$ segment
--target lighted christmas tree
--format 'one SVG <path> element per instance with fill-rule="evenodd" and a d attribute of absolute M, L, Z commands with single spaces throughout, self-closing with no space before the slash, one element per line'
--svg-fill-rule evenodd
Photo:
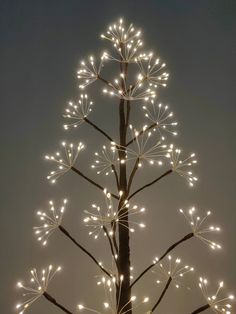
<path fill-rule="evenodd" d="M 50 236 L 57 230 L 71 241 L 96 264 L 98 272 L 101 277 L 96 284 L 104 286 L 106 293 L 105 299 L 94 309 L 84 304 L 80 304 L 74 309 L 67 305 L 63 305 L 48 292 L 48 284 L 61 267 L 56 268 L 51 265 L 39 273 L 36 269 L 32 270 L 30 284 L 18 283 L 19 288 L 25 290 L 25 301 L 16 306 L 18 313 L 23 314 L 37 299 L 42 296 L 66 313 L 75 313 L 82 310 L 98 313 L 105 311 L 122 314 L 134 312 L 137 307 L 144 313 L 152 313 L 157 309 L 171 284 L 178 288 L 186 274 L 194 271 L 193 267 L 186 265 L 177 257 L 172 256 L 173 251 L 184 242 L 196 237 L 212 249 L 221 249 L 220 245 L 212 240 L 209 234 L 221 231 L 218 226 L 208 225 L 209 210 L 201 218 L 194 207 L 179 210 L 190 225 L 191 231 L 173 244 L 138 275 L 132 276 L 133 264 L 130 259 L 130 234 L 137 228 L 145 228 L 145 224 L 138 219 L 145 211 L 144 207 L 135 204 L 135 196 L 142 192 L 145 201 L 145 190 L 160 183 L 165 178 L 178 173 L 192 188 L 197 180 L 191 168 L 196 164 L 195 154 L 183 155 L 179 148 L 168 142 L 169 138 L 177 135 L 177 123 L 169 107 L 160 103 L 156 91 L 165 87 L 169 76 L 165 69 L 166 65 L 153 52 L 144 52 L 140 31 L 135 29 L 132 24 L 126 27 L 121 19 L 117 24 L 111 25 L 101 38 L 109 41 L 112 47 L 111 52 L 103 52 L 99 58 L 89 57 L 86 62 L 82 61 L 77 74 L 80 89 L 84 89 L 98 81 L 103 85 L 102 90 L 105 96 L 111 97 L 111 106 L 117 106 L 117 116 L 113 118 L 119 120 L 119 127 L 116 131 L 117 137 L 113 138 L 105 131 L 92 121 L 89 116 L 92 111 L 93 103 L 88 93 L 82 93 L 77 101 L 68 103 L 64 114 L 65 122 L 64 127 L 67 131 L 78 127 L 83 123 L 94 129 L 104 137 L 104 145 L 100 152 L 95 152 L 95 159 L 92 166 L 98 175 L 111 175 L 114 179 L 114 184 L 110 186 L 103 186 L 86 175 L 77 163 L 84 146 L 82 142 L 74 144 L 62 143 L 62 151 L 44 157 L 56 167 L 47 177 L 53 184 L 66 173 L 72 171 L 87 181 L 104 194 L 104 205 L 93 204 L 90 210 L 85 211 L 84 224 L 88 227 L 90 237 L 108 242 L 110 250 L 111 262 L 109 266 L 102 263 L 75 238 L 63 225 L 63 216 L 67 202 L 65 198 L 60 207 L 49 201 L 49 211 L 38 211 L 38 217 L 41 223 L 34 231 L 38 239 L 45 247 Z M 231 313 L 231 303 L 233 295 L 221 296 L 222 281 L 214 293 L 208 291 L 208 284 L 206 279 L 200 277 L 199 286 L 206 301 L 191 313 L 199 313 L 211 308 L 216 313 Z M 157 274 L 157 283 L 164 283 L 160 293 L 155 300 L 149 300 L 147 290 L 140 300 L 133 293 L 136 284 L 141 284 L 142 278 L 154 268 Z M 135 126 L 130 124 L 133 103 L 143 110 L 144 126 Z M 151 166 L 154 179 L 135 189 L 133 186 L 143 174 L 139 168 Z M 109 81 L 106 77 L 106 69 L 111 61 L 118 71 L 117 78 Z M 104 117 L 104 127 L 107 122 Z"/>

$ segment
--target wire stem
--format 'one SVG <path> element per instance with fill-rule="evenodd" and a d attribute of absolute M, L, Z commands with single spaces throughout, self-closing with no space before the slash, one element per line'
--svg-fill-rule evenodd
<path fill-rule="evenodd" d="M 151 310 L 151 314 L 153 312 L 160 303 L 162 300 L 166 292 L 167 291 L 170 284 L 172 280 L 172 277 L 169 277 L 169 278 L 159 298 Z"/>
<path fill-rule="evenodd" d="M 112 138 L 104 131 L 92 122 L 87 118 L 85 116 L 84 121 L 90 125 L 94 128 L 99 132 L 105 136 L 109 141 L 114 142 Z"/>
<path fill-rule="evenodd" d="M 44 297 L 50 302 L 59 308 L 64 312 L 68 314 L 73 314 L 72 312 L 67 309 L 62 305 L 57 302 L 52 296 L 45 291 L 43 294 Z"/>
<path fill-rule="evenodd" d="M 72 170 L 79 175 L 92 184 L 101 190 L 104 191 L 104 187 L 103 187 L 91 179 L 89 178 L 85 175 L 79 170 L 73 166 L 72 165 L 71 170 Z M 119 200 L 119 197 L 116 195 L 112 193 L 110 193 L 112 197 L 113 197 L 118 200 Z"/>
<path fill-rule="evenodd" d="M 146 274 L 149 270 L 155 266 L 169 253 L 176 247 L 180 244 L 186 241 L 194 236 L 194 233 L 189 233 L 180 240 L 171 245 L 165 252 L 158 260 L 157 263 L 153 263 L 146 268 L 135 280 L 131 285 L 131 288 Z"/>
<path fill-rule="evenodd" d="M 60 225 L 59 228 L 60 231 L 65 235 L 78 247 L 87 255 L 91 258 L 100 269 L 107 275 L 111 278 L 112 278 L 112 274 L 110 274 L 107 270 L 103 268 L 94 256 L 85 248 L 74 239 L 64 227 Z"/>
<path fill-rule="evenodd" d="M 208 309 L 209 307 L 210 309 L 210 305 L 208 304 L 205 305 L 200 307 L 191 313 L 191 314 L 195 314 L 200 313 Z"/>
<path fill-rule="evenodd" d="M 148 187 L 154 184 L 169 174 L 173 172 L 173 170 L 171 169 L 167 171 L 156 179 L 145 185 L 134 192 L 128 197 L 128 201 L 129 200 L 133 197 L 138 193 Z"/>

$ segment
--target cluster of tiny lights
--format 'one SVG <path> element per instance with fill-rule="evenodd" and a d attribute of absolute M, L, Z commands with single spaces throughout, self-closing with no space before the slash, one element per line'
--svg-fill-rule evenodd
<path fill-rule="evenodd" d="M 46 155 L 44 159 L 48 160 L 55 162 L 57 165 L 58 163 L 58 168 L 55 170 L 51 171 L 47 178 L 49 180 L 53 183 L 55 183 L 57 179 L 69 171 L 74 164 L 80 152 L 84 147 L 85 146 L 81 143 L 77 144 L 79 145 L 69 144 L 65 143 L 67 142 L 62 142 L 62 145 L 64 149 L 64 153 L 65 157 L 63 158 L 61 157 L 61 153 L 56 151 L 55 155 L 50 155 L 52 156 Z"/>
<path fill-rule="evenodd" d="M 182 160 L 180 159 L 181 151 L 180 149 L 176 148 L 175 149 L 173 145 L 170 145 L 171 150 L 170 151 L 167 155 L 168 158 L 170 158 L 170 163 L 172 167 L 172 170 L 177 173 L 181 176 L 185 178 L 191 187 L 195 185 L 193 184 L 199 179 L 190 171 L 187 169 L 197 163 L 197 161 L 195 158 L 195 154 L 193 153 L 189 156 L 186 158 Z"/>
<path fill-rule="evenodd" d="M 61 224 L 63 216 L 65 210 L 65 206 L 67 203 L 67 199 L 64 199 L 61 207 L 57 209 L 56 207 L 55 209 L 54 203 L 53 201 L 49 201 L 49 205 L 50 207 L 48 215 L 46 212 L 40 211 L 37 212 L 37 215 L 42 223 L 44 223 L 40 226 L 34 227 L 35 233 L 37 237 L 38 241 L 43 242 L 41 243 L 45 246 L 47 243 L 48 239 L 52 234 Z"/>
<path fill-rule="evenodd" d="M 102 149 L 101 153 L 95 152 L 95 156 L 96 158 L 94 164 L 91 166 L 92 168 L 97 170 L 97 174 L 105 173 L 105 175 L 108 175 L 115 171 L 112 168 L 112 166 L 115 166 L 118 162 L 119 164 L 119 159 L 117 156 L 117 152 L 114 148 L 113 146 L 112 146 L 108 148 L 104 145 Z"/>
<path fill-rule="evenodd" d="M 113 84 L 109 84 L 111 88 L 109 89 L 103 89 L 103 93 L 112 96 L 116 96 L 119 98 L 131 101 L 136 100 L 143 100 L 147 101 L 151 99 L 156 97 L 156 93 L 150 88 L 146 88 L 146 86 L 143 82 L 138 79 L 136 83 L 133 85 L 127 85 L 126 82 L 125 76 L 122 72 L 120 75 L 120 79 L 116 78 L 115 77 L 114 82 Z"/>
<path fill-rule="evenodd" d="M 126 159 L 121 161 L 121 163 L 131 160 L 135 159 L 139 159 L 139 163 L 138 165 L 140 168 L 143 164 L 143 161 L 145 161 L 152 165 L 156 164 L 157 165 L 162 166 L 163 163 L 161 158 L 166 157 L 167 153 L 171 153 L 171 148 L 164 144 L 159 139 L 154 141 L 154 143 L 150 143 L 155 136 L 155 132 L 146 132 L 146 126 L 144 126 L 141 132 L 136 130 L 130 124 L 130 130 L 133 135 L 135 148 L 125 147 L 119 146 L 114 143 L 114 147 L 120 147 L 117 149 L 126 151 Z"/>
<path fill-rule="evenodd" d="M 203 278 L 200 278 L 199 282 L 199 286 L 202 292 L 202 293 L 210 307 L 215 313 L 226 314 L 231 314 L 232 305 L 229 302 L 235 299 L 233 295 L 228 295 L 227 297 L 221 298 L 220 299 L 219 295 L 224 285 L 223 281 L 220 282 L 216 291 L 212 296 L 208 291 L 208 283 L 207 279 Z"/>
<path fill-rule="evenodd" d="M 157 267 L 160 274 L 160 278 L 158 278 L 157 283 L 158 284 L 165 282 L 171 277 L 172 278 L 172 282 L 174 282 L 176 288 L 179 288 L 181 284 L 180 280 L 186 273 L 193 272 L 194 268 L 187 265 L 182 266 L 181 263 L 181 259 L 179 258 L 174 259 L 171 255 L 168 255 L 168 256 L 164 263 L 159 263 Z M 157 263 L 158 259 L 157 258 L 153 264 Z"/>
<path fill-rule="evenodd" d="M 30 282 L 31 286 L 26 286 L 21 282 L 17 282 L 17 287 L 22 289 L 26 292 L 22 295 L 28 298 L 27 300 L 22 303 L 17 304 L 16 307 L 17 311 L 19 311 L 19 314 L 23 314 L 24 313 L 26 309 L 28 309 L 30 305 L 43 295 L 44 292 L 46 292 L 49 283 L 53 278 L 57 272 L 61 271 L 61 267 L 57 267 L 55 270 L 51 264 L 50 266 L 38 273 L 36 269 L 31 270 L 30 275 L 31 273 L 31 277 Z"/>
<path fill-rule="evenodd" d="M 93 104 L 93 102 L 89 100 L 88 95 L 86 94 L 82 94 L 81 93 L 80 98 L 76 104 L 72 103 L 74 102 L 69 102 L 67 107 L 63 116 L 71 122 L 67 124 L 64 124 L 64 129 L 68 129 L 71 127 L 77 127 L 83 123 L 85 118 L 87 117 L 92 110 L 91 107 Z"/>
<path fill-rule="evenodd" d="M 213 233 L 215 232 L 219 232 L 221 229 L 217 226 L 209 225 L 211 226 L 205 227 L 204 225 L 207 218 L 211 215 L 211 211 L 207 211 L 206 215 L 202 218 L 196 214 L 196 210 L 194 206 L 187 211 L 186 212 L 182 209 L 179 210 L 184 216 L 190 225 L 195 236 L 201 240 L 203 242 L 208 245 L 213 249 L 220 249 L 221 247 L 222 246 L 205 237 L 205 234 Z"/>
<path fill-rule="evenodd" d="M 155 100 L 151 100 L 151 104 L 150 104 L 143 106 L 143 110 L 145 111 L 145 117 L 153 123 L 157 125 L 156 126 L 154 130 L 156 129 L 159 133 L 163 141 L 165 139 L 162 134 L 162 132 L 166 132 L 171 134 L 175 136 L 178 134 L 174 129 L 177 125 L 178 124 L 176 121 L 172 121 L 173 117 L 173 112 L 170 111 L 168 106 L 166 104 L 165 106 L 160 103 L 158 104 L 153 101 Z"/>
<path fill-rule="evenodd" d="M 101 34 L 101 38 L 106 39 L 113 43 L 113 45 L 115 49 L 118 53 L 118 57 L 107 54 L 108 58 L 112 60 L 115 60 L 121 62 L 135 62 L 135 61 L 139 48 L 142 47 L 142 42 L 140 38 L 141 32 L 142 31 L 136 31 L 132 24 L 128 27 L 127 28 L 125 27 L 122 19 L 120 19 L 118 23 L 119 24 L 110 25 L 108 28 L 107 32 L 105 34 Z"/>
<path fill-rule="evenodd" d="M 104 210 L 99 206 L 95 204 L 92 204 L 91 212 L 87 210 L 83 212 L 87 215 L 84 219 L 84 224 L 93 230 L 88 233 L 96 239 L 97 239 L 102 231 L 103 234 L 103 227 L 107 227 L 109 235 L 113 235 L 113 228 L 114 224 L 122 225 L 127 228 L 127 226 L 123 224 L 125 218 L 129 215 L 129 217 L 137 214 L 141 214 L 145 212 L 145 208 L 141 208 L 136 205 L 131 206 L 126 200 L 123 206 L 117 211 L 115 210 L 110 193 L 108 194 L 106 190 L 104 191 L 106 203 L 105 210 Z M 137 226 L 141 228 L 145 228 L 145 224 L 141 222 L 140 223 L 130 220 L 130 225 Z M 128 227 L 130 232 L 134 232 L 136 228 L 132 227 Z M 120 196 L 122 196 L 122 192 L 120 192 Z"/>
<path fill-rule="evenodd" d="M 166 72 L 161 71 L 165 68 L 166 64 L 164 63 L 160 63 L 160 59 L 159 58 L 153 59 L 153 53 L 148 53 L 150 54 L 143 54 L 139 56 L 136 60 L 136 61 L 139 66 L 141 72 L 138 76 L 138 78 L 140 82 L 147 81 L 149 85 L 149 86 L 157 88 L 160 85 L 166 87 L 166 81 L 168 80 L 169 74 Z"/>
<path fill-rule="evenodd" d="M 149 299 L 148 297 L 144 297 L 141 302 L 136 303 L 137 299 L 136 296 L 131 296 L 130 300 L 124 305 L 121 310 L 117 312 L 117 308 L 119 307 L 120 301 L 120 293 L 121 293 L 120 289 L 121 285 L 119 285 L 118 295 L 117 302 L 116 299 L 116 284 L 117 280 L 114 276 L 112 279 L 107 279 L 103 276 L 97 283 L 98 286 L 102 286 L 104 290 L 104 292 L 106 299 L 103 303 L 103 308 L 110 311 L 110 313 L 114 314 L 115 313 L 120 314 L 125 307 L 131 302 L 135 302 L 132 308 L 135 309 L 141 305 L 147 303 L 148 303 Z M 80 310 L 85 310 L 90 312 L 94 312 L 100 314 L 104 313 L 92 308 L 87 307 L 79 303 L 78 308 Z M 123 280 L 123 276 L 122 274 L 119 278 L 119 282 L 120 284 Z"/>
<path fill-rule="evenodd" d="M 80 89 L 84 89 L 87 86 L 91 84 L 97 80 L 102 69 L 104 65 L 104 60 L 107 59 L 107 54 L 105 53 L 103 53 L 100 59 L 99 65 L 97 66 L 93 56 L 90 56 L 88 62 L 83 61 L 82 60 L 80 69 L 77 72 L 77 77 L 81 83 L 79 86 Z"/>

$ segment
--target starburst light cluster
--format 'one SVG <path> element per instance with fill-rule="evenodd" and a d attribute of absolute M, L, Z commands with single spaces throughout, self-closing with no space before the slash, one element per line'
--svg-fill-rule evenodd
<path fill-rule="evenodd" d="M 191 155 L 184 159 L 180 159 L 181 151 L 180 149 L 176 148 L 172 145 L 169 147 L 171 148 L 170 153 L 167 154 L 167 156 L 170 160 L 170 163 L 173 171 L 177 173 L 184 178 L 185 178 L 191 187 L 195 185 L 193 184 L 199 179 L 189 170 L 189 166 L 190 167 L 197 163 L 197 160 L 195 159 L 195 155 L 193 152 Z"/>
<path fill-rule="evenodd" d="M 67 142 L 62 142 L 62 146 L 64 149 L 64 158 L 60 156 L 63 155 L 59 152 L 56 152 L 55 155 L 46 155 L 44 159 L 54 162 L 59 166 L 56 170 L 51 171 L 47 178 L 49 180 L 53 183 L 55 183 L 58 178 L 59 178 L 71 169 L 74 165 L 80 152 L 80 151 L 84 149 L 84 145 L 81 143 L 77 144 L 79 145 L 69 144 L 65 143 Z"/>
<path fill-rule="evenodd" d="M 162 140 L 166 139 L 163 135 L 164 131 L 165 132 L 169 133 L 175 136 L 178 134 L 177 131 L 174 130 L 178 123 L 175 121 L 173 121 L 173 112 L 170 111 L 168 106 L 166 104 L 165 106 L 160 103 L 158 104 L 153 100 L 151 100 L 150 105 L 148 102 L 144 107 L 143 105 L 143 109 L 145 112 L 145 117 L 154 124 L 156 125 L 154 129 L 155 130 L 156 129 L 159 133 Z"/>
<path fill-rule="evenodd" d="M 77 103 L 69 102 L 67 107 L 63 116 L 64 117 L 70 121 L 68 124 L 64 124 L 64 129 L 68 130 L 69 128 L 73 127 L 77 127 L 83 123 L 85 119 L 89 114 L 92 110 L 92 108 L 93 102 L 89 100 L 89 98 L 87 94 L 81 94 L 79 99 Z"/>
<path fill-rule="evenodd" d="M 103 53 L 100 59 L 100 62 L 98 62 L 98 66 L 93 56 L 90 56 L 88 61 L 87 62 L 83 61 L 81 61 L 80 67 L 77 72 L 77 77 L 81 83 L 79 86 L 80 89 L 83 89 L 94 82 L 98 79 L 102 69 L 104 65 L 104 61 L 108 58 L 107 57 L 106 53 Z"/>
<path fill-rule="evenodd" d="M 139 56 L 136 60 L 137 63 L 140 69 L 140 73 L 138 76 L 139 82 L 142 82 L 147 81 L 150 87 L 154 87 L 156 88 L 161 85 L 161 86 L 166 87 L 166 82 L 168 79 L 169 75 L 167 72 L 163 72 L 163 70 L 166 66 L 166 64 L 165 63 L 161 63 L 159 58 L 153 58 L 153 53 L 148 53 L 150 54 L 143 54 Z"/>
<path fill-rule="evenodd" d="M 118 225 L 118 224 L 122 225 L 127 228 L 125 224 L 124 225 L 124 220 L 127 216 L 132 217 L 133 215 L 142 214 L 145 212 L 145 208 L 141 208 L 136 205 L 131 206 L 126 200 L 123 206 L 118 210 L 115 209 L 110 193 L 109 194 L 106 190 L 104 191 L 106 203 L 105 209 L 95 204 L 92 204 L 91 211 L 85 210 L 86 217 L 84 219 L 84 224 L 92 230 L 88 234 L 96 239 L 97 239 L 101 233 L 104 234 L 104 227 L 106 227 L 110 236 L 112 236 L 114 231 L 114 225 Z M 142 222 L 137 222 L 130 219 L 130 224 L 129 228 L 130 232 L 135 232 L 135 225 L 141 228 L 145 228 L 145 224 Z M 119 195 L 122 196 L 122 191 Z"/>
<path fill-rule="evenodd" d="M 156 279 L 157 284 L 160 284 L 167 281 L 170 277 L 176 288 L 179 288 L 181 284 L 181 278 L 186 274 L 194 271 L 194 268 L 189 266 L 190 265 L 181 265 L 181 259 L 179 258 L 174 258 L 170 255 L 168 255 L 164 262 L 160 263 L 157 263 L 157 270 L 159 274 L 157 281 Z"/>
<path fill-rule="evenodd" d="M 105 175 L 108 175 L 114 172 L 114 168 L 113 167 L 117 165 L 119 162 L 119 158 L 118 158 L 116 149 L 111 145 L 108 149 L 104 144 L 100 153 L 96 152 L 95 153 L 95 160 L 91 167 L 97 170 L 97 174 L 105 173 Z"/>
<path fill-rule="evenodd" d="M 223 281 L 219 282 L 216 292 L 214 294 L 210 294 L 208 290 L 208 280 L 204 278 L 200 277 L 199 282 L 199 286 L 201 290 L 203 295 L 210 307 L 215 313 L 222 314 L 231 314 L 232 312 L 232 307 L 231 302 L 234 300 L 234 296 L 231 294 L 225 297 L 220 297 L 221 291 L 223 289 L 224 285 Z"/>
<path fill-rule="evenodd" d="M 221 249 L 221 245 L 207 238 L 206 235 L 210 233 L 217 233 L 221 231 L 220 227 L 212 225 L 205 227 L 205 223 L 207 219 L 211 214 L 211 211 L 207 211 L 206 215 L 201 218 L 199 215 L 197 215 L 195 207 L 191 207 L 187 212 L 182 209 L 179 210 L 181 214 L 183 214 L 186 219 L 190 225 L 193 233 L 198 238 L 204 243 L 211 247 L 213 250 L 217 249 Z"/>
<path fill-rule="evenodd" d="M 58 271 L 62 270 L 60 266 L 55 269 L 52 265 L 51 265 L 44 269 L 39 273 L 36 269 L 34 269 L 30 271 L 31 276 L 30 281 L 30 286 L 26 286 L 23 282 L 19 282 L 17 283 L 17 287 L 24 290 L 24 292 L 23 296 L 28 298 L 22 303 L 16 304 L 16 308 L 19 313 L 19 314 L 23 314 L 25 311 L 27 309 L 38 299 L 45 293 L 48 287 L 49 283 L 53 278 Z"/>
<path fill-rule="evenodd" d="M 138 52 L 140 48 L 143 44 L 140 38 L 141 34 L 140 30 L 136 31 L 132 23 L 128 28 L 124 24 L 123 19 L 120 19 L 117 24 L 110 25 L 106 33 L 105 34 L 101 34 L 101 38 L 106 39 L 112 43 L 115 49 L 119 56 L 112 56 L 111 54 L 107 53 L 108 58 L 120 62 L 128 62 L 126 63 L 134 62 Z"/>
<path fill-rule="evenodd" d="M 47 213 L 43 211 L 39 211 L 38 210 L 37 215 L 42 223 L 42 225 L 33 228 L 38 241 L 43 242 L 41 243 L 45 246 L 47 243 L 48 239 L 53 233 L 61 224 L 64 212 L 65 212 L 65 207 L 67 203 L 67 199 L 64 199 L 62 204 L 60 208 L 55 207 L 54 203 L 53 201 L 49 201 L 49 207 L 50 205 L 49 213 Z"/>

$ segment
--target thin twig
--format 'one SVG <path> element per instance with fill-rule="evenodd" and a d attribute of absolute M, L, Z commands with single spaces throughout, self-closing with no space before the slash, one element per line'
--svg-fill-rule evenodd
<path fill-rule="evenodd" d="M 158 125 L 155 123 L 154 123 L 152 124 L 146 128 L 140 131 L 137 136 L 133 137 L 126 145 L 126 147 L 127 147 L 135 141 L 137 137 L 141 136 L 142 134 L 151 129 L 155 127 L 156 126 Z"/>
<path fill-rule="evenodd" d="M 100 269 L 107 275 L 111 278 L 112 278 L 112 274 L 111 274 L 105 269 L 100 264 L 92 254 L 80 244 L 74 239 L 64 227 L 60 225 L 59 228 L 60 231 L 64 234 L 78 247 L 87 255 L 91 258 Z"/>
<path fill-rule="evenodd" d="M 151 313 L 155 310 L 158 305 L 159 305 L 163 298 L 172 280 L 172 277 L 169 277 L 169 278 L 159 298 L 151 310 Z"/>
<path fill-rule="evenodd" d="M 155 266 L 169 253 L 176 247 L 180 244 L 193 237 L 194 237 L 194 233 L 189 233 L 180 240 L 171 245 L 165 252 L 158 260 L 157 263 L 153 263 L 146 268 L 135 280 L 131 285 L 131 288 L 146 274 L 149 270 Z"/>
<path fill-rule="evenodd" d="M 68 314 L 73 314 L 72 312 L 67 309 L 62 305 L 57 302 L 52 296 L 45 291 L 43 294 L 44 297 L 50 302 L 59 308 L 64 312 Z"/>
<path fill-rule="evenodd" d="M 207 305 L 202 306 L 191 313 L 191 314 L 195 314 L 200 313 L 208 309 L 209 307 L 210 309 L 210 305 L 209 304 L 205 304 Z"/>
<path fill-rule="evenodd" d="M 128 197 L 128 201 L 129 200 L 138 193 L 144 189 L 152 185 L 163 178 L 169 174 L 173 172 L 173 170 L 171 169 L 167 171 L 156 179 L 145 185 L 137 190 Z"/>
<path fill-rule="evenodd" d="M 94 128 L 99 132 L 105 136 L 109 141 L 114 142 L 112 138 L 104 131 L 92 122 L 87 118 L 85 116 L 84 121 L 90 125 Z"/>
<path fill-rule="evenodd" d="M 104 191 L 104 187 L 103 187 L 91 179 L 89 178 L 85 175 L 79 170 L 73 166 L 72 165 L 71 170 L 72 170 L 79 175 L 92 184 L 101 190 Z M 114 196 L 114 198 L 119 200 L 119 197 L 116 195 L 112 193 L 110 193 L 113 198 Z"/>

